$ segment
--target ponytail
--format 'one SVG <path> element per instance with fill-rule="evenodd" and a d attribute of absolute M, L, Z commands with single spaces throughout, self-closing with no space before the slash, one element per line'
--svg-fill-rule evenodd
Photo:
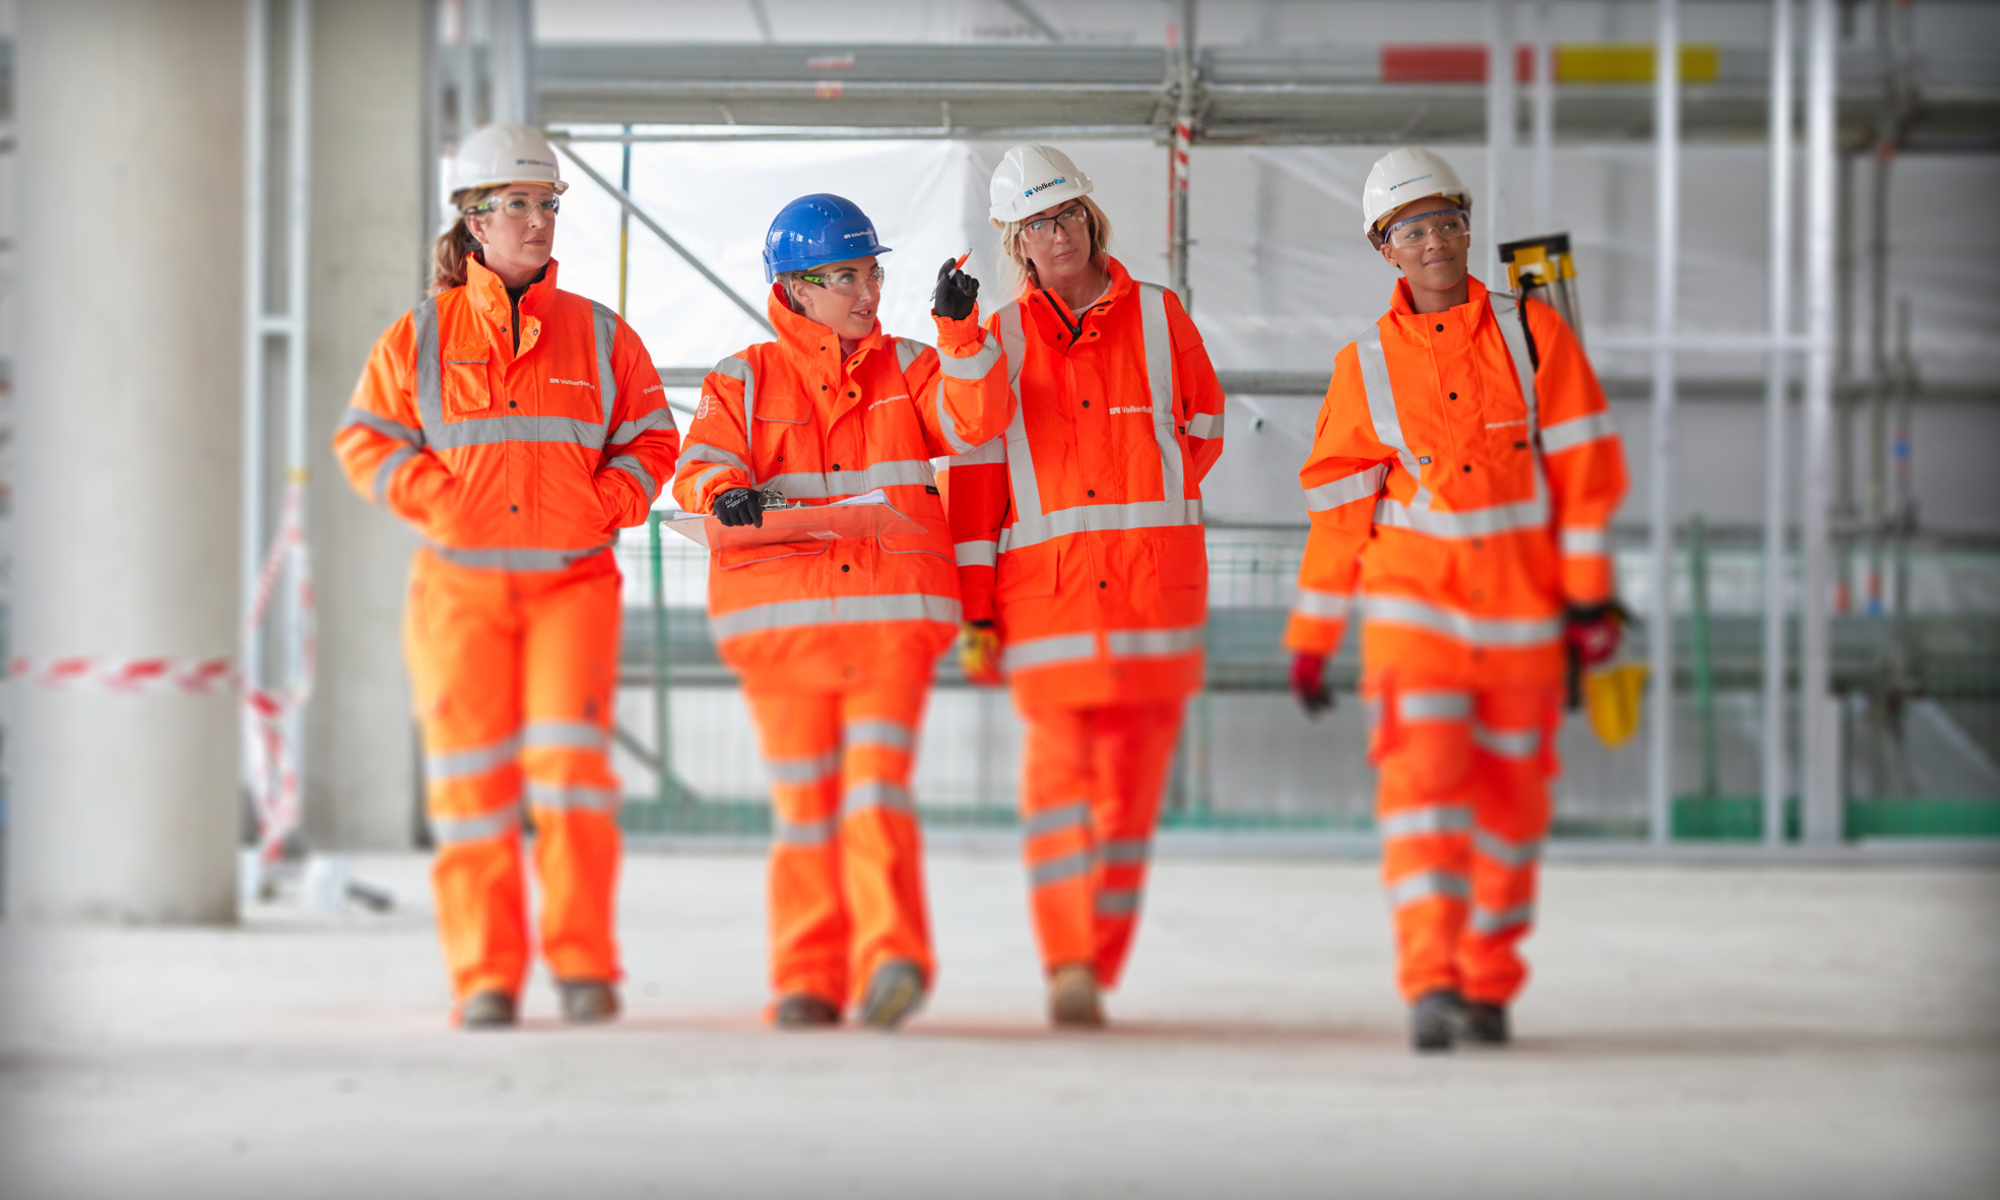
<path fill-rule="evenodd" d="M 470 231 L 463 212 L 500 189 L 496 188 L 464 189 L 452 196 L 453 206 L 460 214 L 449 228 L 436 239 L 433 252 L 431 296 L 452 288 L 462 286 L 467 282 L 466 259 L 479 251 L 480 244 Z"/>

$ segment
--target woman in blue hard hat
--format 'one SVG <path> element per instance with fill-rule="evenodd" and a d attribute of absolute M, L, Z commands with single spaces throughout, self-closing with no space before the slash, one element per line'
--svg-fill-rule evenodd
<path fill-rule="evenodd" d="M 883 334 L 876 316 L 884 279 L 875 227 L 851 200 L 816 193 L 786 204 L 768 230 L 765 251 L 769 318 L 779 337 L 723 359 L 709 375 L 680 460 L 673 493 L 686 511 L 714 513 L 725 526 L 761 525 L 768 497 L 818 506 L 880 490 L 899 516 L 879 536 L 712 550 L 709 611 L 718 653 L 741 677 L 773 785 L 773 833 L 769 878 L 774 1023 L 787 1029 L 835 1024 L 851 1004 L 868 1026 L 892 1029 L 916 1009 L 934 973 L 921 873 L 919 833 L 909 783 L 918 730 L 936 657 L 952 642 L 961 616 L 956 562 L 930 459 L 973 449 L 1003 432 L 1013 412 L 1005 362 L 977 320 L 976 283 L 947 259 L 937 276 L 933 310 L 942 349 Z"/>

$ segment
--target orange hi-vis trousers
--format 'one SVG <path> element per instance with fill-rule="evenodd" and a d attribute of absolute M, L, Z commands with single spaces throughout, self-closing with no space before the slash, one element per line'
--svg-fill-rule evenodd
<path fill-rule="evenodd" d="M 1374 723 L 1372 756 L 1379 766 L 1378 828 L 1382 841 L 1383 882 L 1393 911 L 1400 991 L 1410 1001 L 1435 989 L 1454 989 L 1473 1002 L 1505 1005 L 1517 994 L 1528 974 L 1517 948 L 1532 926 L 1540 851 L 1552 813 L 1547 781 L 1555 774 L 1554 731 L 1559 710 L 1556 689 L 1540 686 L 1470 690 L 1390 684 L 1373 685 L 1368 698 Z"/>
<path fill-rule="evenodd" d="M 414 560 L 404 639 L 425 743 L 426 801 L 436 851 L 432 874 L 443 950 L 457 1000 L 488 989 L 518 994 L 530 961 L 520 822 L 524 796 L 535 826 L 534 864 L 542 900 L 540 952 L 557 978 L 616 981 L 621 975 L 613 929 L 620 837 L 615 820 L 620 788 L 609 763 L 620 619 L 620 576 L 611 553 L 599 553 L 556 572 L 514 572 L 463 568 L 420 550 Z"/>
<path fill-rule="evenodd" d="M 1178 701 L 1089 707 L 1039 707 L 1022 712 L 1027 725 L 1021 817 L 1033 915 L 1045 970 L 1080 963 L 1093 964 L 1100 987 L 1117 985 L 1136 930 L 1154 832 L 1185 705 Z"/>
<path fill-rule="evenodd" d="M 745 683 L 773 790 L 773 834 L 768 877 L 773 988 L 776 995 L 809 994 L 839 1007 L 859 1001 L 873 972 L 892 958 L 916 962 L 928 984 L 935 974 L 922 874 L 920 831 L 909 781 L 929 682 L 927 674 L 884 674 L 853 689 L 829 691 Z"/>

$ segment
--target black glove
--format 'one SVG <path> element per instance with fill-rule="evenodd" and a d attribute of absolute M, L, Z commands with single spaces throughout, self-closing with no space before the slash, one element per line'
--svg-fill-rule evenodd
<path fill-rule="evenodd" d="M 963 319 L 973 314 L 980 281 L 956 268 L 957 259 L 947 259 L 940 269 L 934 297 L 933 311 L 936 316 L 953 320 Z"/>
<path fill-rule="evenodd" d="M 725 492 L 713 503 L 713 514 L 726 526 L 762 526 L 762 507 L 758 495 L 750 488 L 738 487 Z"/>

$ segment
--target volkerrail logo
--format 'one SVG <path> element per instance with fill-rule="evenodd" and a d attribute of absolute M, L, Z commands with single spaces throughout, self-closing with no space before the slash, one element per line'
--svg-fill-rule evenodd
<path fill-rule="evenodd" d="M 1423 174 L 1390 186 L 1388 190 L 1392 192 L 1399 189 L 1434 177 L 1435 172 L 1428 172 Z"/>
<path fill-rule="evenodd" d="M 1111 415 L 1134 414 L 1150 414 L 1153 410 L 1152 405 L 1142 406 L 1112 406 L 1107 410 Z"/>
<path fill-rule="evenodd" d="M 1031 197 L 1039 192 L 1063 183 L 1067 182 L 1066 177 L 1058 177 L 1023 191 L 1025 197 Z"/>

